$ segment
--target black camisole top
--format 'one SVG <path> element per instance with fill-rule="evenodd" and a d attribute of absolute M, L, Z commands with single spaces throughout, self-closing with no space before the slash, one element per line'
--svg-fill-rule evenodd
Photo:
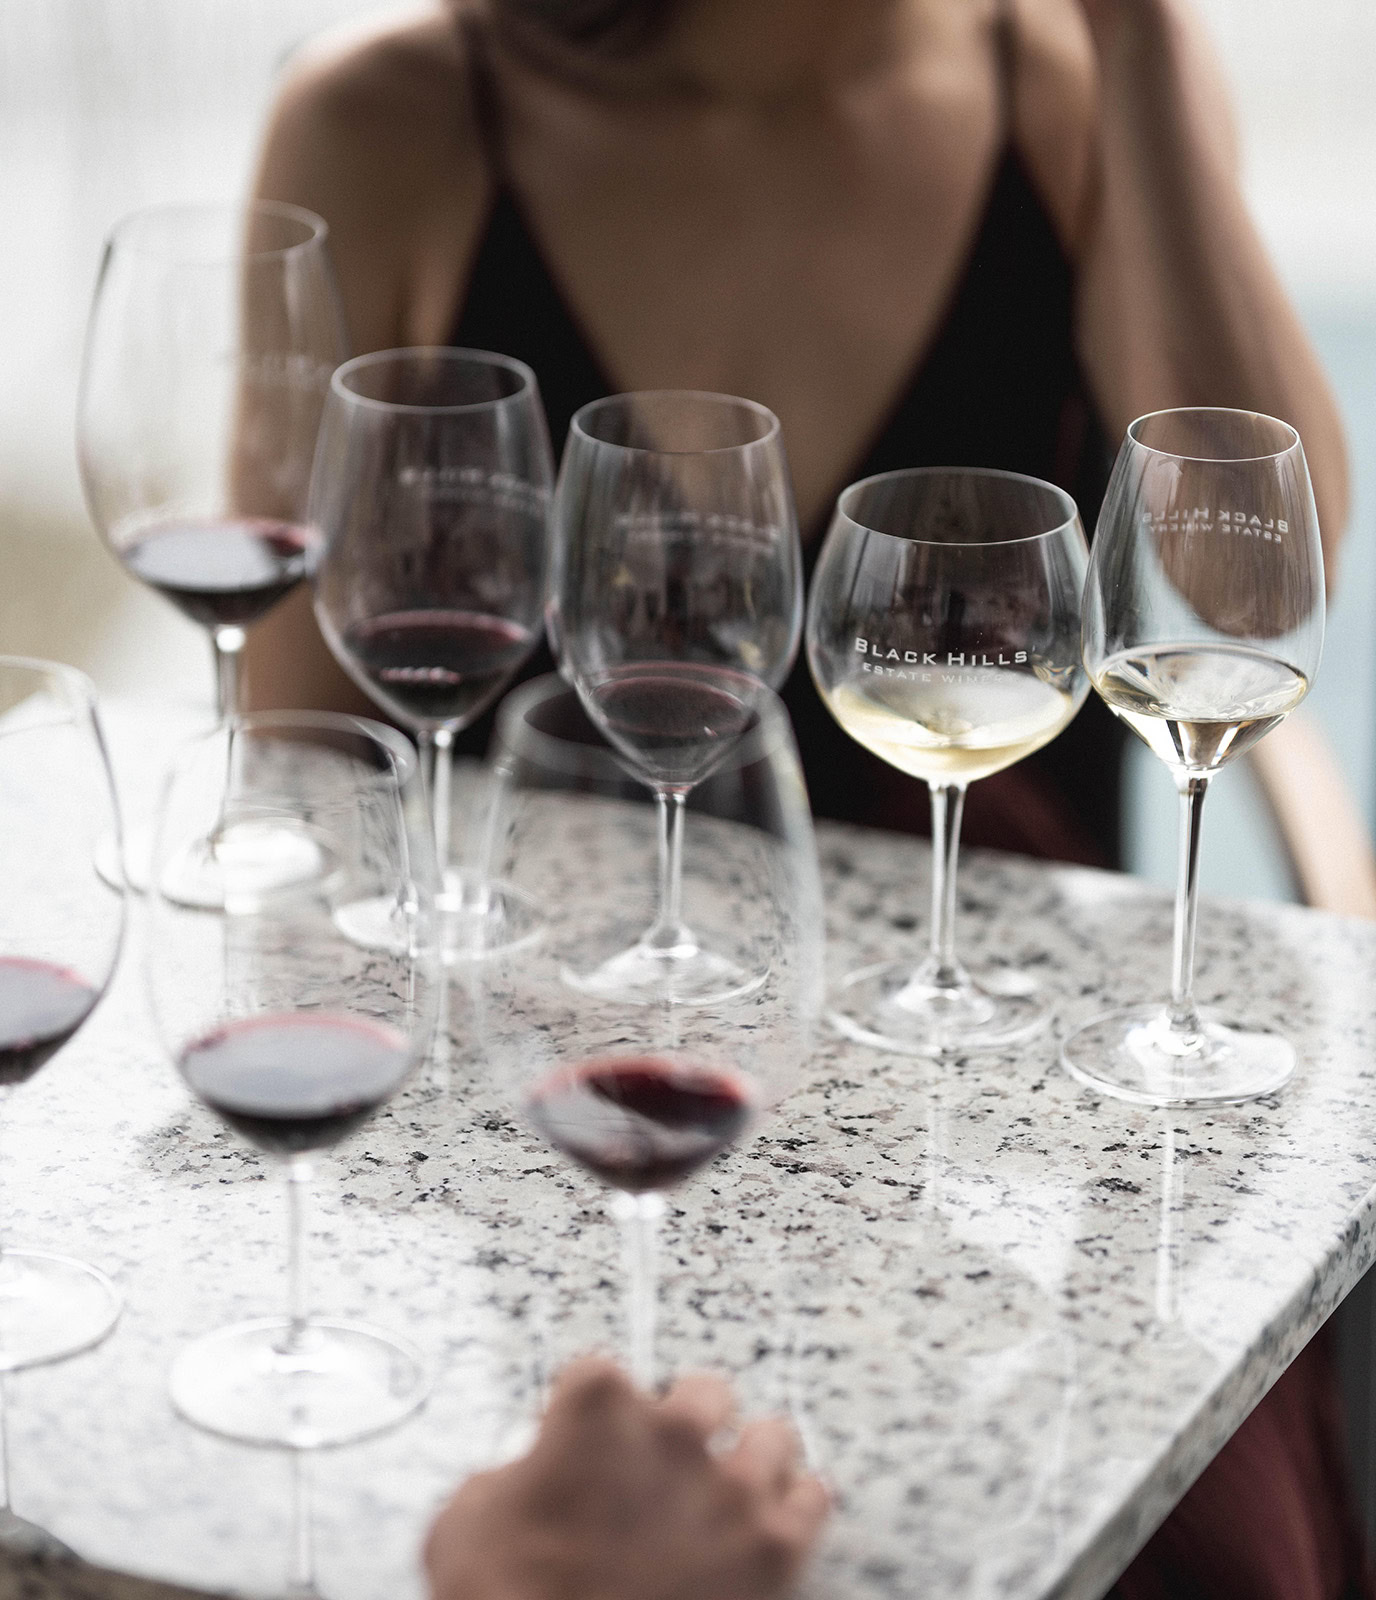
<path fill-rule="evenodd" d="M 1110 457 L 1073 351 L 1073 271 L 1011 139 L 997 164 L 972 246 L 932 339 L 874 438 L 837 487 L 865 476 L 911 466 L 984 466 L 1016 471 L 1052 481 L 1073 495 L 1090 530 L 1105 488 Z M 541 252 L 502 164 L 499 102 L 479 31 L 465 29 L 475 106 L 494 181 L 493 198 L 449 343 L 504 353 L 527 362 L 537 374 L 556 452 L 578 407 L 615 392 Z M 1106 867 L 1118 864 L 1122 729 L 1094 695 L 1059 738 L 1016 766 L 970 786 L 962 832 L 965 842 Z M 814 812 L 820 816 L 918 832 L 928 831 L 928 800 L 919 783 L 897 772 L 850 739 L 831 718 L 800 658 L 781 693 L 794 723 Z M 825 532 L 824 525 L 803 530 L 805 570 L 810 576 Z M 490 715 L 469 730 L 459 747 L 480 752 L 490 731 Z M 552 661 L 543 645 L 525 673 L 551 670 Z M 1010 66 L 1005 45 L 1005 101 Z"/>

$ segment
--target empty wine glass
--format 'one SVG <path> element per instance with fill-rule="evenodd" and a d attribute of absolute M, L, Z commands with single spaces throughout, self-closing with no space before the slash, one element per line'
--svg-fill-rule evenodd
<path fill-rule="evenodd" d="M 285 1163 L 289 1201 L 289 1294 L 286 1315 L 232 1325 L 197 1341 L 179 1355 L 170 1380 L 174 1404 L 189 1421 L 229 1438 L 301 1448 L 341 1443 L 389 1428 L 421 1403 L 429 1382 L 419 1357 L 404 1340 L 370 1328 L 309 1315 L 305 1300 L 303 1209 L 313 1153 L 338 1143 L 393 1094 L 430 1045 L 440 988 L 432 931 L 433 856 L 414 750 L 402 734 L 366 720 L 321 714 L 261 713 L 240 718 L 184 749 L 171 769 L 160 814 L 155 860 L 174 859 L 188 841 L 249 821 L 310 838 L 315 870 L 291 883 L 258 872 L 255 860 L 226 850 L 211 857 L 223 880 L 212 907 L 196 910 L 156 893 L 148 933 L 147 973 L 152 1011 L 163 1042 L 193 1094 L 252 1144 Z M 367 949 L 344 930 L 350 907 L 360 902 L 390 906 L 390 935 Z"/>
<path fill-rule="evenodd" d="M 481 819 L 462 871 L 448 868 L 453 737 L 492 704 L 537 646 L 542 633 L 549 536 L 550 448 L 535 376 L 522 362 L 488 352 L 445 348 L 389 350 L 357 358 L 335 373 L 321 431 L 311 499 L 313 519 L 327 538 L 314 589 L 316 610 L 323 634 L 340 663 L 383 710 L 415 732 L 423 753 L 443 881 L 441 938 L 447 957 L 482 956 L 528 941 L 541 927 L 536 905 L 488 878 Z"/>
<path fill-rule="evenodd" d="M 6 819 L 0 846 L 0 1093 L 7 1097 L 68 1041 L 89 1017 L 109 983 L 119 954 L 124 920 L 124 893 L 96 875 L 94 845 L 101 836 L 119 837 L 116 801 L 90 683 L 78 671 L 52 662 L 0 656 L 0 806 Z M 75 1260 L 41 1251 L 4 1249 L 0 1256 L 0 1372 L 52 1361 L 98 1344 L 119 1316 L 120 1300 L 107 1276 Z"/>
<path fill-rule="evenodd" d="M 621 997 L 566 982 L 566 969 L 605 939 L 606 906 L 620 907 L 628 921 L 646 913 L 660 838 L 655 809 L 585 716 L 576 693 L 553 675 L 525 685 L 506 699 L 499 714 L 493 754 L 503 793 L 496 853 L 511 881 L 544 889 L 552 920 L 538 948 L 478 971 L 475 1025 L 487 1062 L 534 1132 L 615 1192 L 611 1209 L 624 1231 L 631 1367 L 637 1383 L 650 1388 L 654 1379 L 655 1239 L 665 1190 L 685 1180 L 751 1131 L 796 1082 L 811 1046 L 822 980 L 822 907 L 818 865 L 807 798 L 786 712 L 768 690 L 754 696 L 754 722 L 695 787 L 687 802 L 693 823 L 682 854 L 682 906 L 707 938 L 728 935 L 762 979 L 751 991 L 694 1008 Z"/>
<path fill-rule="evenodd" d="M 330 374 L 346 353 L 341 313 L 320 217 L 297 207 L 262 201 L 246 205 L 172 205 L 136 212 L 117 223 L 106 243 L 88 326 L 77 412 L 78 457 L 89 510 L 98 531 L 127 570 L 208 631 L 214 650 L 219 717 L 223 720 L 238 710 L 238 664 L 247 629 L 311 572 L 320 542 L 307 517 L 307 494 L 318 428 Z M 142 887 L 151 840 L 145 827 L 128 844 L 133 877 Z"/>
<path fill-rule="evenodd" d="M 931 468 L 893 472 L 862 480 L 843 491 L 813 579 L 807 625 L 808 660 L 821 695 L 842 729 L 882 759 L 928 784 L 932 810 L 931 952 L 921 965 L 894 959 L 847 975 L 832 998 L 830 1017 L 846 1035 L 882 1048 L 929 1056 L 1003 1048 L 1044 1026 L 1050 1011 L 1029 978 L 1011 970 L 971 977 L 955 954 L 955 874 L 965 790 L 969 783 L 1004 769 L 1046 744 L 1068 724 L 1088 694 L 1079 653 L 1080 603 L 1087 553 L 1076 505 L 1062 490 L 1034 478 L 991 470 Z"/>
<path fill-rule="evenodd" d="M 796 518 L 778 421 L 765 407 L 736 397 L 688 391 L 655 391 L 614 396 L 582 407 L 572 419 L 556 492 L 556 550 L 549 619 L 552 645 L 595 724 L 656 797 L 660 818 L 657 913 L 630 946 L 590 967 L 583 961 L 570 968 L 571 980 L 613 997 L 703 1004 L 750 986 L 760 976 L 727 941 L 711 947 L 682 916 L 679 885 L 685 800 L 752 723 L 757 704 L 783 682 L 796 654 L 802 619 L 802 570 Z"/>
<path fill-rule="evenodd" d="M 1324 627 L 1324 574 L 1316 511 L 1301 441 L 1290 425 L 1257 413 L 1217 408 L 1162 411 L 1139 419 L 1127 429 L 1098 522 L 1085 598 L 1084 660 L 1099 696 L 1168 767 L 1180 796 L 1181 834 L 1170 1002 L 1110 1012 L 1073 1033 L 1063 1043 L 1062 1062 L 1081 1081 L 1118 1098 L 1168 1107 L 1244 1101 L 1277 1090 L 1295 1070 L 1294 1048 L 1278 1034 L 1226 1023 L 1199 1012 L 1192 995 L 1202 808 L 1210 782 L 1223 765 L 1255 744 L 1305 697 L 1319 665 Z"/>

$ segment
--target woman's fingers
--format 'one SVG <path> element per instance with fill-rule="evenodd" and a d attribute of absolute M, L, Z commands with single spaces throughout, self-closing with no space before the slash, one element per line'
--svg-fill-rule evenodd
<path fill-rule="evenodd" d="M 704 1374 L 691 1374 L 677 1380 L 658 1403 L 657 1410 L 662 1417 L 681 1422 L 692 1428 L 705 1444 L 734 1420 L 735 1402 L 730 1386 L 722 1379 Z"/>
<path fill-rule="evenodd" d="M 750 1423 L 742 1431 L 735 1447 L 723 1458 L 723 1465 L 729 1473 L 764 1496 L 772 1498 L 784 1495 L 793 1484 L 801 1454 L 800 1442 L 792 1425 L 782 1418 L 767 1418 Z"/>
<path fill-rule="evenodd" d="M 832 1503 L 831 1497 L 821 1480 L 809 1473 L 796 1478 L 771 1514 L 771 1523 L 778 1535 L 795 1548 L 806 1549 L 811 1546 L 830 1512 Z"/>

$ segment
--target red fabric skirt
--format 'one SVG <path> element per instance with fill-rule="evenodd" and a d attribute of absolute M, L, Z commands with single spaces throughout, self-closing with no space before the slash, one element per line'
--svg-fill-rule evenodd
<path fill-rule="evenodd" d="M 1219 1453 L 1111 1591 L 1116 1600 L 1376 1600 L 1376 1588 L 1350 1487 L 1342 1417 L 1329 1331 L 1325 1328 L 1298 1357 Z"/>

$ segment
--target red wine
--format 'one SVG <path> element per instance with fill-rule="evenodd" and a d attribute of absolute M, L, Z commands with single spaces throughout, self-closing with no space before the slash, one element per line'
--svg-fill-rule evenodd
<path fill-rule="evenodd" d="M 595 1058 L 555 1072 L 534 1088 L 526 1105 L 527 1118 L 549 1143 L 614 1188 L 634 1193 L 668 1187 L 689 1175 L 730 1145 L 748 1122 L 752 1107 L 747 1087 L 731 1074 L 655 1055 Z"/>
<path fill-rule="evenodd" d="M 39 1069 L 75 1032 L 98 1001 L 100 993 L 71 971 L 45 962 L 17 957 L 4 957 L 0 959 L 0 1085 L 10 1086 L 24 1081 Z"/>
<path fill-rule="evenodd" d="M 466 724 L 487 706 L 526 659 L 537 640 L 533 632 L 522 624 L 497 616 L 458 610 L 431 609 L 395 612 L 371 618 L 347 630 L 342 646 L 376 698 L 401 719 L 424 724 Z"/>
<path fill-rule="evenodd" d="M 258 1146 L 275 1153 L 295 1153 L 333 1145 L 386 1100 L 404 1078 L 411 1060 L 407 1039 L 386 1025 L 349 1015 L 314 1012 L 271 1013 L 230 1023 L 185 1047 L 177 1063 L 195 1095 Z"/>
<path fill-rule="evenodd" d="M 747 674 L 720 667 L 664 662 L 648 662 L 616 667 L 590 689 L 589 712 L 612 743 L 630 759 L 638 771 L 653 782 L 672 787 L 689 787 L 704 778 L 755 719 L 754 702 L 761 683 Z"/>
<path fill-rule="evenodd" d="M 166 522 L 146 528 L 120 552 L 127 569 L 175 603 L 185 614 L 206 627 L 236 626 L 255 621 L 311 572 L 321 540 L 314 530 L 288 523 L 256 518 L 228 518 L 220 520 Z"/>

